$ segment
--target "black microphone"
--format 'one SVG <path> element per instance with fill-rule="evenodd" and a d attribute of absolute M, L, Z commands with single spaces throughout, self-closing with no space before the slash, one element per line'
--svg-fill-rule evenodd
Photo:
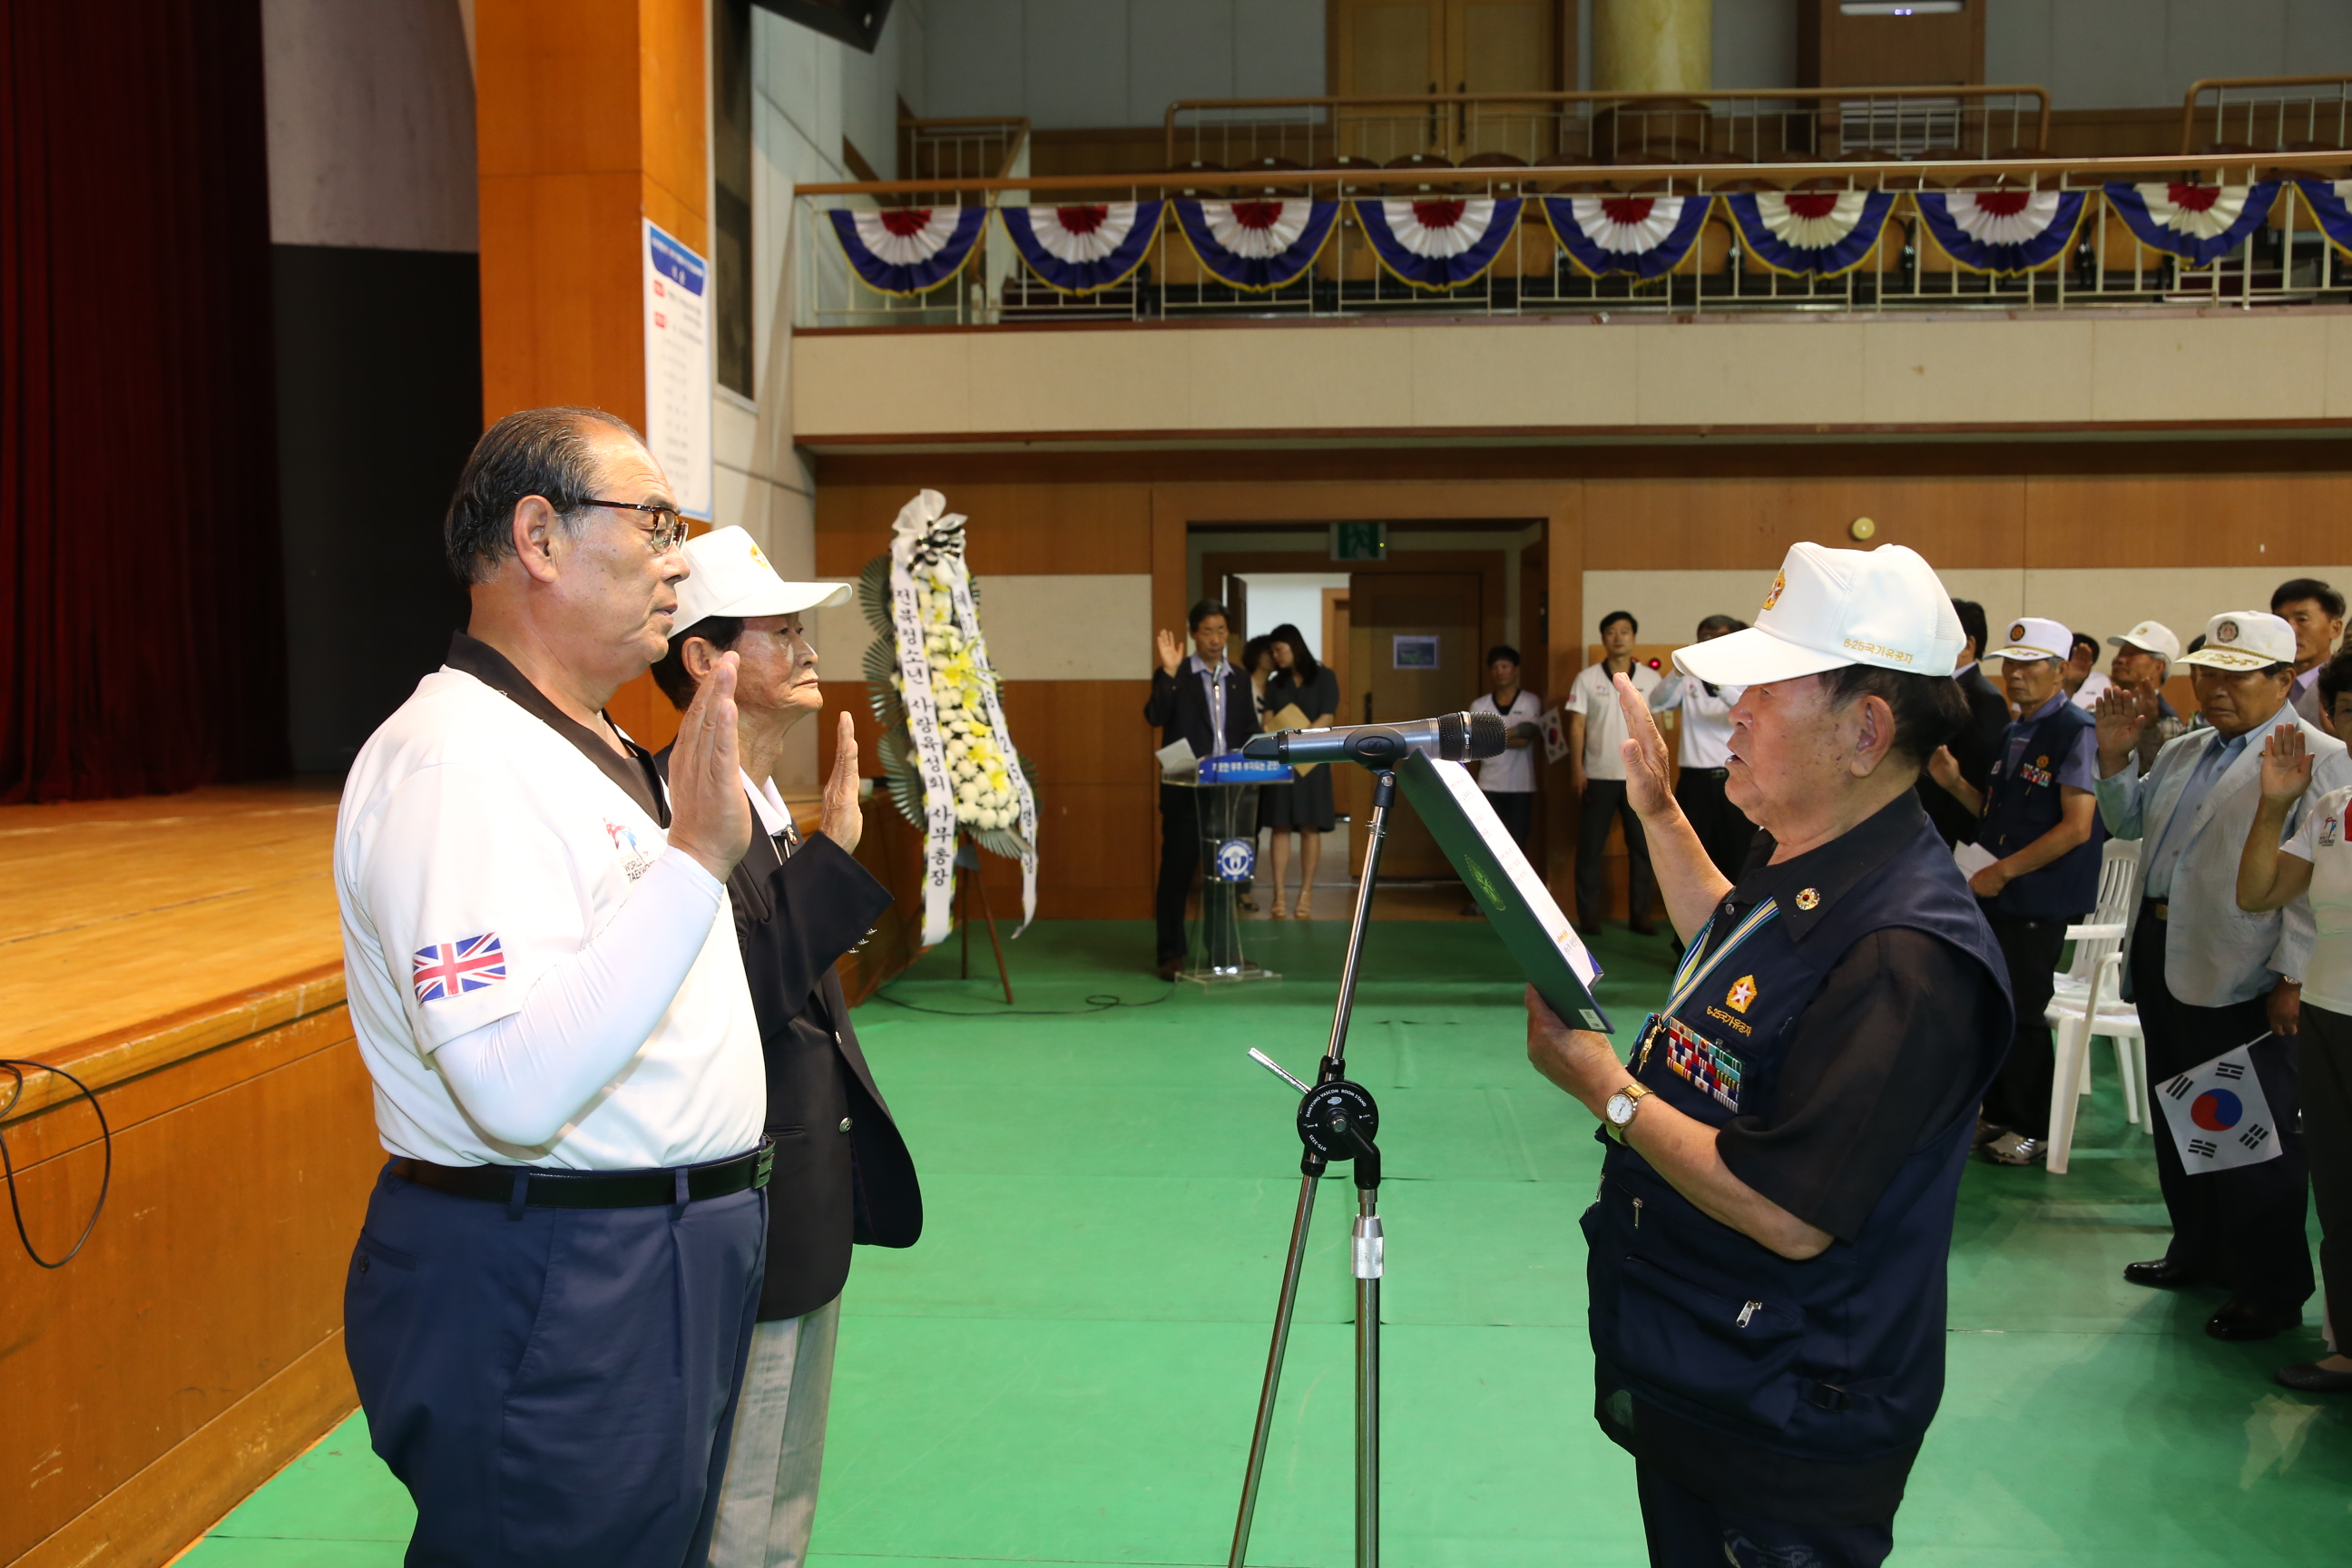
<path fill-rule="evenodd" d="M 1503 720 L 1496 714 L 1458 712 L 1400 723 L 1328 727 L 1252 736 L 1242 748 L 1244 757 L 1297 763 L 1351 761 L 1375 767 L 1392 765 L 1412 751 L 1431 752 L 1443 760 L 1457 762 L 1497 757 L 1507 749 L 1507 732 Z"/>

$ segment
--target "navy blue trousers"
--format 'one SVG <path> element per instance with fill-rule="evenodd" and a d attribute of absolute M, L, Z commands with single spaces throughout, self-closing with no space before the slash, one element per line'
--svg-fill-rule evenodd
<path fill-rule="evenodd" d="M 346 1280 L 346 1348 L 376 1452 L 411 1492 L 419 1517 L 404 1560 L 410 1568 L 701 1568 L 712 1530 L 738 1389 L 751 1340 L 764 1260 L 768 1195 L 760 1189 L 684 1205 L 609 1210 L 525 1209 L 425 1190 L 386 1172 L 380 1174 Z"/>
<path fill-rule="evenodd" d="M 1677 1486 L 1654 1466 L 1637 1462 L 1637 1486 L 1652 1568 L 1877 1568 L 1892 1551 L 1892 1521 L 1864 1527 L 1792 1524 L 1717 1506 Z"/>

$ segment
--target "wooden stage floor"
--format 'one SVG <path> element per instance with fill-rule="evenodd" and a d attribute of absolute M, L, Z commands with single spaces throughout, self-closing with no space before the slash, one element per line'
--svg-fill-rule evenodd
<path fill-rule="evenodd" d="M 341 964 L 341 949 L 331 862 L 338 790 L 319 783 L 286 783 L 204 789 L 182 795 L 106 802 L 0 808 L 0 1056 L 39 1058 L 64 1047 Z"/>

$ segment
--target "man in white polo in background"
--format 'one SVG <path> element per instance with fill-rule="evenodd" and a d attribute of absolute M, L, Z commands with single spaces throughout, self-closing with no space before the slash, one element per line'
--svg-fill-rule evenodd
<path fill-rule="evenodd" d="M 1588 932 L 1599 930 L 1602 919 L 1604 851 L 1611 819 L 1621 820 L 1629 859 L 1629 928 L 1638 935 L 1656 934 L 1652 910 L 1655 887 L 1648 849 L 1638 816 L 1628 803 L 1625 765 L 1620 752 L 1628 733 L 1612 683 L 1614 675 L 1624 672 L 1645 698 L 1660 685 L 1660 674 L 1633 657 L 1639 625 L 1630 611 L 1614 610 L 1600 625 L 1604 658 L 1579 673 L 1561 709 L 1568 724 L 1571 786 L 1580 798 L 1580 823 L 1574 883 L 1578 924 Z"/>
<path fill-rule="evenodd" d="M 1726 795 L 1732 734 L 1731 706 L 1740 699 L 1743 688 L 1713 686 L 1676 668 L 1648 695 L 1647 704 L 1653 714 L 1679 710 L 1676 802 L 1717 870 L 1728 879 L 1736 879 L 1742 871 L 1756 832 L 1755 825 Z M 1747 628 L 1746 621 L 1718 613 L 1698 622 L 1695 641 L 1701 643 Z"/>
<path fill-rule="evenodd" d="M 379 1135 L 388 1152 L 346 1276 L 346 1347 L 374 1449 L 410 1490 L 417 1510 L 408 1563 L 503 1568 L 698 1568 L 708 1549 L 737 1387 L 759 1298 L 767 1215 L 761 1040 L 723 885 L 751 838 L 736 741 L 736 655 L 724 655 L 682 721 L 667 793 L 650 758 L 604 715 L 606 700 L 664 654 L 687 565 L 676 499 L 636 431 L 597 410 L 553 408 L 508 415 L 482 437 L 464 469 L 444 528 L 446 555 L 472 600 L 468 631 L 358 753 L 342 795 L 334 856 L 352 1023 L 374 1085 Z"/>
<path fill-rule="evenodd" d="M 2299 728 L 2314 762 L 2312 798 L 2352 784 L 2346 745 L 2297 717 L 2287 703 L 2297 640 L 2284 619 L 2263 612 L 2237 611 L 2212 617 L 2202 647 L 2186 655 L 2206 723 L 2167 744 L 2146 776 L 2137 773 L 2133 755 L 2156 708 L 2142 693 L 2112 689 L 2096 709 L 2099 813 L 2114 837 L 2141 840 L 2140 901 L 2126 942 L 2124 968 L 2144 1032 L 2159 1182 L 2175 1233 L 2164 1258 L 2128 1265 L 2126 1280 L 2153 1288 L 2223 1287 L 2230 1294 L 2205 1328 L 2223 1340 L 2264 1340 L 2296 1323 L 2315 1284 L 2305 1231 L 2305 1168 L 2290 1051 L 2314 931 L 2308 901 L 2258 914 L 2239 909 L 2237 869 L 2261 801 L 2261 759 L 2271 731 Z M 2190 1173 L 2166 1110 L 2165 1084 L 2244 1046 L 2269 1108 L 2273 1157 Z M 2283 838 L 2299 831 L 2308 801 L 2297 800 L 2279 825 Z"/>

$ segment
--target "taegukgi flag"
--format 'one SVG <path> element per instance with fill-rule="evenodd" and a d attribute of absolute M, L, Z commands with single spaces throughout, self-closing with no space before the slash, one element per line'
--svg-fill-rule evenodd
<path fill-rule="evenodd" d="M 2271 1037 L 2265 1034 L 2170 1080 L 2159 1089 L 2158 1096 L 2176 1141 L 2184 1170 L 2190 1174 L 2237 1168 L 2273 1159 L 2280 1152 L 2276 1128 L 2250 1056 L 2251 1047 Z"/>

